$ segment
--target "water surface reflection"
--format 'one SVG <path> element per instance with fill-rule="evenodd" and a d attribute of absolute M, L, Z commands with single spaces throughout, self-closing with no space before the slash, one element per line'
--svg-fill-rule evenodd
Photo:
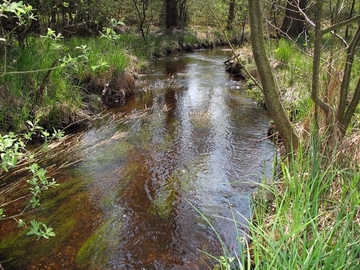
<path fill-rule="evenodd" d="M 229 250 L 237 251 L 236 231 L 233 222 L 227 220 L 234 212 L 239 222 L 246 225 L 245 217 L 250 217 L 249 194 L 254 191 L 255 185 L 252 181 L 258 181 L 269 171 L 274 151 L 272 144 L 266 140 L 262 140 L 266 135 L 268 119 L 264 111 L 256 106 L 255 102 L 247 98 L 241 82 L 233 80 L 224 72 L 223 62 L 228 52 L 215 50 L 168 56 L 154 63 L 146 75 L 142 77 L 137 95 L 123 107 L 116 109 L 114 113 L 124 112 L 128 116 L 118 121 L 103 121 L 85 133 L 79 142 L 84 147 L 76 152 L 77 163 L 61 171 L 62 182 L 76 182 L 77 191 L 73 195 L 75 202 L 77 192 L 83 196 L 75 209 L 68 205 L 67 218 L 75 221 L 65 236 L 60 236 L 50 241 L 60 241 L 53 246 L 42 266 L 56 265 L 61 270 L 71 262 L 71 269 L 209 269 L 211 262 L 200 250 L 216 255 L 221 254 L 221 247 L 217 236 L 204 219 L 191 205 L 195 207 L 210 220 L 213 226 L 225 242 Z M 25 256 L 22 266 L 26 265 L 29 269 L 36 264 L 35 259 Z M 83 226 L 77 215 L 82 210 L 87 225 Z M 73 238 L 79 240 L 72 244 L 72 252 L 64 252 Z M 54 228 L 61 226 L 61 222 L 52 221 Z M 66 201 L 61 201 L 61 205 L 66 205 Z M 139 116 L 142 111 L 147 113 Z M 55 198 L 59 196 L 55 191 Z"/>

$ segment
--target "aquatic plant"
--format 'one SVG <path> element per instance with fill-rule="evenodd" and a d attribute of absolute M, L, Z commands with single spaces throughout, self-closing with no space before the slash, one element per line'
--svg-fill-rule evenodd
<path fill-rule="evenodd" d="M 190 117 L 190 121 L 194 127 L 200 131 L 205 131 L 210 129 L 211 127 L 211 116 L 210 112 L 203 110 L 200 111 L 192 113 Z"/>
<path fill-rule="evenodd" d="M 122 222 L 120 218 L 122 211 L 121 207 L 112 212 L 112 215 L 87 239 L 82 244 L 76 256 L 76 263 L 83 266 L 86 264 L 91 267 L 96 268 L 105 266 L 111 256 L 112 252 L 114 252 L 119 243 L 120 239 L 119 237 L 105 237 L 108 236 L 114 236 L 118 235 L 122 228 Z M 86 260 L 91 256 L 91 260 Z"/>

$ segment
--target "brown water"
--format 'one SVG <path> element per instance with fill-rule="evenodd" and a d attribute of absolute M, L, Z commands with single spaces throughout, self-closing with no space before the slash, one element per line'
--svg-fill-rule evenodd
<path fill-rule="evenodd" d="M 212 269 L 214 262 L 205 252 L 217 256 L 223 254 L 223 246 L 232 254 L 240 252 L 238 237 L 246 227 L 246 219 L 251 216 L 249 195 L 256 190 L 256 183 L 269 174 L 275 149 L 269 140 L 265 140 L 269 120 L 265 112 L 247 97 L 242 82 L 234 80 L 225 73 L 223 63 L 229 52 L 225 50 L 212 50 L 164 57 L 150 67 L 146 75 L 140 78 L 137 94 L 124 107 L 112 110 L 112 115 L 96 122 L 85 133 L 70 140 L 66 154 L 49 159 L 48 163 L 55 163 L 58 167 L 67 161 L 74 164 L 57 170 L 56 178 L 61 186 L 47 193 L 42 200 L 43 206 L 36 215 L 53 227 L 58 236 L 49 240 L 41 239 L 37 241 L 26 235 L 22 229 L 11 230 L 13 223 L 10 219 L 0 223 L 0 260 L 5 270 L 10 269 Z M 32 218 L 30 213 L 24 218 Z"/>

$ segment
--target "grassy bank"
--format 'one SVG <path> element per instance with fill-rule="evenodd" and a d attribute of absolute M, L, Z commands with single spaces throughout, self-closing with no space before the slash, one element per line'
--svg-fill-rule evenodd
<path fill-rule="evenodd" d="M 282 177 L 272 185 L 264 186 L 255 200 L 254 221 L 251 225 L 250 232 L 252 237 L 251 252 L 253 256 L 252 262 L 256 269 L 357 269 L 360 265 L 360 236 L 359 232 L 360 218 L 360 211 L 359 207 L 360 199 L 359 187 L 360 177 L 359 171 L 341 167 L 333 160 L 323 160 L 315 140 L 310 145 L 298 152 L 294 164 L 290 167 L 282 164 Z M 269 196 L 264 197 L 263 193 L 271 194 L 269 201 Z"/>
<path fill-rule="evenodd" d="M 320 153 L 318 142 L 315 138 L 311 138 L 309 145 L 303 146 L 294 158 L 295 162 L 290 166 L 282 163 L 280 175 L 266 183 L 260 184 L 258 193 L 254 195 L 253 204 L 253 216 L 245 236 L 249 241 L 238 241 L 243 253 L 237 257 L 226 250 L 214 269 L 324 269 L 359 269 L 360 265 L 360 190 L 360 171 L 349 168 L 344 168 L 335 162 L 335 158 L 331 159 L 326 158 Z M 236 225 L 236 218 L 239 214 L 234 212 L 234 228 L 241 227 Z M 241 236 L 245 232 L 238 232 Z"/>
<path fill-rule="evenodd" d="M 146 36 L 146 40 L 134 30 L 118 34 L 110 30 L 98 37 L 65 39 L 51 30 L 45 36 L 28 39 L 25 47 L 3 47 L 0 62 L 2 69 L 0 76 L 0 120 L 1 132 L 13 131 L 18 132 L 24 131 L 26 120 L 40 119 L 40 124 L 48 129 L 54 128 L 62 128 L 81 121 L 87 116 L 104 110 L 99 97 L 106 83 L 119 74 L 124 73 L 134 74 L 146 68 L 147 63 L 154 58 L 174 51 L 183 50 L 191 51 L 200 48 L 210 48 L 224 43 L 220 33 L 212 29 L 199 29 L 184 31 L 175 31 L 171 33 L 165 33 L 155 29 Z"/>
<path fill-rule="evenodd" d="M 314 106 L 310 98 L 312 65 L 309 48 L 285 40 L 269 41 L 268 46 L 269 54 L 282 101 L 301 139 L 301 145 L 297 153 L 292 153 L 292 163 L 282 162 L 274 169 L 281 172 L 259 185 L 258 193 L 253 197 L 253 216 L 248 229 L 245 234 L 247 241 L 242 238 L 238 245 L 242 247 L 242 254 L 237 257 L 226 249 L 215 269 L 360 269 L 360 213 L 359 126 L 359 107 L 345 138 L 329 151 L 325 147 L 326 138 L 320 137 L 325 135 L 324 117 L 320 111 L 317 125 L 323 128 L 318 130 L 318 135 L 313 134 Z M 331 77 L 327 71 L 328 66 L 324 65 L 321 83 L 325 95 L 330 92 L 338 93 L 341 83 L 336 76 L 340 70 L 335 70 Z M 248 93 L 254 97 L 262 101 L 262 93 L 254 86 Z M 340 67 L 345 58 L 343 50 L 336 55 L 336 64 Z M 325 59 L 331 59 L 331 52 L 325 44 L 323 54 Z M 352 92 L 355 87 L 358 79 L 355 74 L 350 82 Z M 249 70 L 255 70 L 254 62 L 245 66 Z M 358 61 L 353 64 L 354 70 L 359 70 L 360 66 Z M 252 75 L 257 76 L 256 71 Z M 239 232 L 239 236 L 245 233 Z"/>

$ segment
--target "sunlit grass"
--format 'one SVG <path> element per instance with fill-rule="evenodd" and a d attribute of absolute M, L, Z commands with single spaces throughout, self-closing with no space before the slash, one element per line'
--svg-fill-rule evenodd
<path fill-rule="evenodd" d="M 28 45 L 24 48 L 17 48 L 8 52 L 6 56 L 9 61 L 6 65 L 6 72 L 0 76 L 1 93 L 0 112 L 0 121 L 7 124 L 1 126 L 5 130 L 20 131 L 24 129 L 24 124 L 27 120 L 40 117 L 40 123 L 46 123 L 53 126 L 68 125 L 67 121 L 63 121 L 65 117 L 74 119 L 77 112 L 81 110 L 84 87 L 80 84 L 85 77 L 102 78 L 111 76 L 115 72 L 119 73 L 129 67 L 135 68 L 138 63 L 135 57 L 130 57 L 130 52 L 116 43 L 100 37 L 90 39 L 80 38 L 73 38 L 68 40 L 34 39 L 29 39 Z M 7 104 L 14 105 L 5 109 Z"/>
<path fill-rule="evenodd" d="M 339 167 L 333 160 L 324 160 L 318 151 L 318 142 L 312 138 L 312 144 L 299 150 L 291 166 L 283 163 L 281 177 L 272 184 L 260 184 L 258 193 L 254 198 L 254 209 L 253 218 L 249 228 L 251 239 L 250 245 L 244 249 L 244 254 L 250 254 L 251 261 L 243 261 L 239 269 L 249 269 L 250 265 L 254 269 L 358 269 L 360 265 L 360 236 L 359 232 L 360 222 L 360 193 L 359 189 L 360 183 L 360 172 Z M 223 258 L 237 259 L 225 250 Z"/>

